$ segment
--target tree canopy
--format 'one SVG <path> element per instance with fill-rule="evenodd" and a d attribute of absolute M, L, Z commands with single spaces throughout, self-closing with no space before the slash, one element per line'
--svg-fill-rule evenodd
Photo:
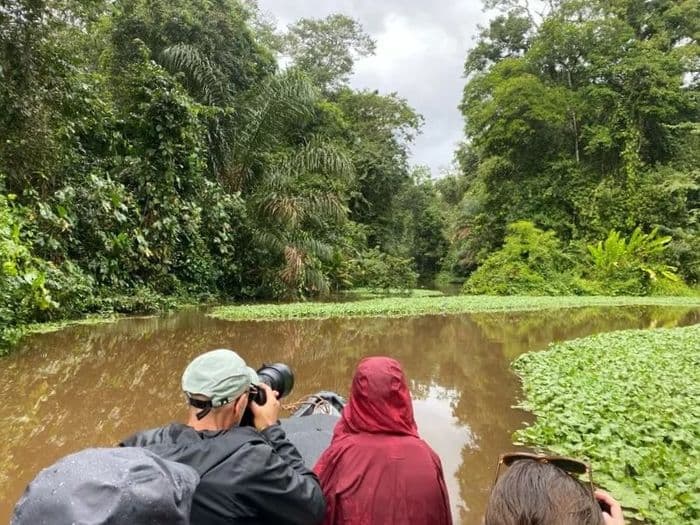
<path fill-rule="evenodd" d="M 302 19 L 289 26 L 288 31 L 281 37 L 282 49 L 292 60 L 294 65 L 304 71 L 323 91 L 331 91 L 347 84 L 357 58 L 374 54 L 376 45 L 373 39 L 365 33 L 360 24 L 350 17 L 340 14 L 332 14 L 323 19 Z"/>
<path fill-rule="evenodd" d="M 468 274 L 503 244 L 507 225 L 525 219 L 554 232 L 567 244 L 602 240 L 613 230 L 630 236 L 635 228 L 648 232 L 655 228 L 673 238 L 666 251 L 666 260 L 691 282 L 698 282 L 700 255 L 700 232 L 697 219 L 700 206 L 698 159 L 698 101 L 700 50 L 698 39 L 700 12 L 697 2 L 679 1 L 642 2 L 637 0 L 595 1 L 562 0 L 543 4 L 546 10 L 535 14 L 524 1 L 495 0 L 484 3 L 498 11 L 488 26 L 484 27 L 465 61 L 466 82 L 461 108 L 465 121 L 466 141 L 458 155 L 466 187 L 452 228 L 458 234 L 451 257 L 456 271 Z"/>

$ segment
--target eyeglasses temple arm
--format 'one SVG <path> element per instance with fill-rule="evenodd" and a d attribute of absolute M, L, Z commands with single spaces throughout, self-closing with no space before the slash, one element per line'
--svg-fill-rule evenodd
<path fill-rule="evenodd" d="M 595 497 L 595 487 L 593 483 L 593 480 L 592 471 L 591 467 L 587 465 L 587 472 L 589 477 L 589 481 L 590 489 L 594 507 L 597 506 L 597 501 Z"/>
<path fill-rule="evenodd" d="M 503 460 L 501 459 L 499 459 L 499 461 L 497 465 L 497 468 L 494 480 L 493 481 L 491 489 L 493 492 L 493 489 L 498 479 L 501 466 L 503 464 Z"/>

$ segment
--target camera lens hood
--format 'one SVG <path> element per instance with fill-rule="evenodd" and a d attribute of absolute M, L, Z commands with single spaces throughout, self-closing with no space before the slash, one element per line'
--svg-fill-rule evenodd
<path fill-rule="evenodd" d="M 292 371 L 289 366 L 283 363 L 274 363 L 272 364 L 265 364 L 257 371 L 260 381 L 268 385 L 273 390 L 278 392 L 280 398 L 287 396 L 292 391 L 294 384 L 294 376 Z"/>

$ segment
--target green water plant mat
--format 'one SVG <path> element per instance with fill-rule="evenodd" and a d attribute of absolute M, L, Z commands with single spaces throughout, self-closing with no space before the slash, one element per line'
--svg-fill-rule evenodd
<path fill-rule="evenodd" d="M 589 459 L 592 464 L 595 482 L 611 491 L 627 507 L 626 515 L 648 523 L 679 524 L 700 523 L 700 324 L 686 328 L 621 331 L 597 335 L 551 346 L 548 350 L 523 355 L 514 362 L 514 369 L 522 377 L 525 399 L 520 406 L 538 415 L 535 424 L 517 432 L 516 439 L 523 444 L 533 445 L 562 454 Z"/>
<path fill-rule="evenodd" d="M 282 304 L 262 304 L 215 307 L 209 315 L 219 318 L 231 320 L 252 320 L 345 317 L 384 316 L 402 316 L 440 314 L 453 314 L 479 312 L 528 311 L 548 309 L 580 307 L 639 306 L 700 307 L 700 297 L 613 297 L 591 296 L 481 296 L 464 295 L 428 297 L 424 296 L 375 298 L 364 300 L 341 302 L 302 302 Z"/>

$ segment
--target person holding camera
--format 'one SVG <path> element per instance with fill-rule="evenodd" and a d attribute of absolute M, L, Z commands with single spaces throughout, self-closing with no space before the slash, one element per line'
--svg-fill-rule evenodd
<path fill-rule="evenodd" d="M 325 502 L 316 475 L 304 465 L 302 457 L 278 424 L 280 405 L 276 392 L 260 381 L 257 375 L 238 354 L 230 350 L 218 349 L 200 355 L 187 366 L 182 377 L 182 388 L 187 398 L 189 409 L 187 425 L 175 423 L 162 427 L 137 433 L 123 441 L 120 445 L 145 447 L 163 458 L 190 465 L 201 477 L 194 495 L 191 516 L 191 525 L 258 524 L 317 524 L 324 518 Z M 265 400 L 261 405 L 249 398 L 262 388 Z M 247 409 L 251 412 L 252 426 L 240 426 Z"/>

